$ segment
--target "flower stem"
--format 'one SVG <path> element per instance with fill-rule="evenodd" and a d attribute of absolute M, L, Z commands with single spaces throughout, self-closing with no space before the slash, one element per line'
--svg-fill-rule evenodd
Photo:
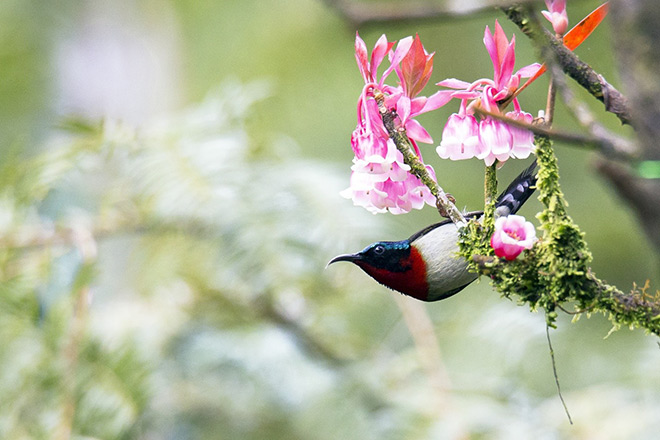
<path fill-rule="evenodd" d="M 553 122 L 556 97 L 556 87 L 551 73 L 550 81 L 548 87 L 548 91 L 546 107 L 545 114 L 545 127 L 550 128 Z"/>
<path fill-rule="evenodd" d="M 494 214 L 497 195 L 497 186 L 496 163 L 495 163 L 485 168 L 485 197 L 484 218 L 483 225 L 486 230 L 491 230 L 494 226 Z"/>
<path fill-rule="evenodd" d="M 384 126 L 397 148 L 402 154 L 404 159 L 404 163 L 411 167 L 410 172 L 421 180 L 424 185 L 428 187 L 431 193 L 436 199 L 436 205 L 442 216 L 450 218 L 457 226 L 463 226 L 467 223 L 464 217 L 444 191 L 437 183 L 430 174 L 423 163 L 414 152 L 410 140 L 405 133 L 405 129 L 401 128 L 397 129 L 394 121 L 396 116 L 384 105 L 384 95 L 376 91 L 374 94 Z"/>

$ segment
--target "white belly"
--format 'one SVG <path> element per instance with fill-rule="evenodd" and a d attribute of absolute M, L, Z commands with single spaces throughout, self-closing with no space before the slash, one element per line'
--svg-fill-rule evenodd
<path fill-rule="evenodd" d="M 424 235 L 414 240 L 413 245 L 417 247 L 425 259 L 429 289 L 428 300 L 432 301 L 440 299 L 453 290 L 460 288 L 473 281 L 477 278 L 477 274 L 467 271 L 467 262 L 458 256 L 458 228 L 452 223 L 447 223 L 436 228 Z"/>

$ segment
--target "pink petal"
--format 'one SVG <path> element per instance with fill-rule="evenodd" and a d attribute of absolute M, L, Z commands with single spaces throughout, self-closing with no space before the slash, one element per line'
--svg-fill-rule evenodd
<path fill-rule="evenodd" d="M 435 110 L 443 106 L 449 102 L 452 98 L 454 92 L 450 90 L 441 90 L 428 97 L 424 106 L 417 114 L 425 113 L 426 112 Z"/>
<path fill-rule="evenodd" d="M 383 59 L 391 49 L 395 43 L 388 43 L 385 33 L 379 39 L 376 44 L 372 53 L 371 57 L 371 61 L 370 68 L 373 76 L 375 79 L 376 72 Z"/>
<path fill-rule="evenodd" d="M 502 68 L 505 63 L 505 59 L 508 47 L 509 47 L 509 42 L 499 22 L 496 19 L 495 26 L 495 31 L 492 35 L 487 25 L 484 36 L 484 43 L 492 61 L 493 66 L 495 83 L 499 85 L 503 78 L 502 73 L 504 69 Z M 508 59 L 506 62 L 509 63 Z"/>
<path fill-rule="evenodd" d="M 542 67 L 539 63 L 534 63 L 529 65 L 528 65 L 521 68 L 516 72 L 516 75 L 518 75 L 522 78 L 529 78 L 535 75 L 537 71 Z"/>
<path fill-rule="evenodd" d="M 428 98 L 424 96 L 420 96 L 411 100 L 411 111 L 410 109 L 411 114 L 410 117 L 413 117 L 420 114 L 425 107 L 427 102 Z"/>
<path fill-rule="evenodd" d="M 411 103 L 410 98 L 404 95 L 401 95 L 397 102 L 395 106 L 398 115 L 402 121 L 407 121 L 410 116 L 411 112 Z"/>
<path fill-rule="evenodd" d="M 385 79 L 392 71 L 400 63 L 403 58 L 409 51 L 413 41 L 413 38 L 410 36 L 399 41 L 397 46 L 393 53 L 390 51 L 390 65 L 382 75 L 382 79 Z"/>
<path fill-rule="evenodd" d="M 544 10 L 540 12 L 542 13 L 542 15 L 550 22 L 552 23 L 553 21 L 553 13 L 549 11 Z M 550 8 L 549 5 L 548 8 Z M 547 5 L 547 2 L 546 3 Z"/>
<path fill-rule="evenodd" d="M 493 66 L 494 72 L 496 72 L 495 78 L 497 82 L 497 72 L 499 72 L 499 58 L 495 41 L 493 35 L 492 35 L 488 26 L 486 26 L 483 42 L 491 59 Z"/>
<path fill-rule="evenodd" d="M 373 81 L 370 74 L 369 70 L 368 57 L 366 45 L 357 32 L 356 31 L 355 50 L 355 55 L 359 69 L 366 83 Z"/>
<path fill-rule="evenodd" d="M 509 45 L 509 42 L 501 26 L 497 20 L 495 22 L 495 31 L 494 38 L 497 49 L 497 58 L 500 64 L 501 64 L 506 52 Z"/>
<path fill-rule="evenodd" d="M 499 101 L 503 100 L 508 97 L 509 97 L 511 93 L 509 87 L 505 87 L 501 89 L 492 97 L 494 103 L 497 105 L 496 103 Z"/>
<path fill-rule="evenodd" d="M 407 55 L 414 41 L 412 36 L 408 36 L 400 40 L 392 56 L 391 63 L 395 65 L 399 64 L 403 58 Z"/>
<path fill-rule="evenodd" d="M 399 162 L 394 162 L 390 165 L 389 174 L 388 172 L 389 178 L 393 181 L 403 181 L 407 179 L 409 175 L 410 167 L 409 166 Z"/>
<path fill-rule="evenodd" d="M 542 11 L 542 13 L 547 20 L 551 23 L 556 34 L 564 35 L 568 26 L 568 17 L 566 11 L 566 0 L 546 0 L 545 3 L 549 10 L 550 11 Z"/>
<path fill-rule="evenodd" d="M 491 166 L 495 163 L 496 159 L 496 158 L 491 152 L 481 159 L 485 160 L 484 161 L 485 166 Z"/>
<path fill-rule="evenodd" d="M 463 99 L 474 99 L 478 98 L 481 94 L 480 92 L 476 91 L 458 91 L 452 93 L 452 98 Z"/>
<path fill-rule="evenodd" d="M 565 12 L 566 8 L 566 0 L 545 0 L 546 7 L 550 10 L 550 11 L 559 13 L 564 12 Z"/>
<path fill-rule="evenodd" d="M 434 143 L 430 135 L 423 127 L 419 122 L 414 119 L 409 119 L 406 123 L 405 127 L 407 133 L 410 138 L 420 142 L 427 143 Z"/>
<path fill-rule="evenodd" d="M 423 160 L 421 152 L 417 143 L 415 139 L 411 139 L 411 143 L 413 148 L 413 150 L 415 153 L 419 158 L 422 163 L 423 161 Z M 403 157 L 401 153 L 401 161 L 403 161 Z"/>
<path fill-rule="evenodd" d="M 524 226 L 525 232 L 525 240 L 521 243 L 526 249 L 530 249 L 532 248 L 536 238 L 536 230 L 531 222 L 526 222 Z"/>
<path fill-rule="evenodd" d="M 437 83 L 436 84 L 436 85 L 449 88 L 458 89 L 465 89 L 469 88 L 471 84 L 467 82 L 457 79 L 453 78 L 449 78 Z"/>
<path fill-rule="evenodd" d="M 511 149 L 512 143 L 512 136 L 507 125 L 499 121 L 488 118 L 480 122 L 479 131 L 479 138 L 481 143 L 489 146 L 492 153 L 500 159 L 504 155 L 508 155 Z"/>
<path fill-rule="evenodd" d="M 512 141 L 511 156 L 520 159 L 527 158 L 535 149 L 534 140 L 534 136 L 532 132 L 526 129 L 512 126 L 508 126 L 512 137 Z M 505 115 L 510 118 L 530 123 L 534 120 L 531 114 L 524 112 L 509 112 Z"/>
<path fill-rule="evenodd" d="M 515 62 L 515 36 L 513 36 L 510 43 L 507 47 L 501 60 L 501 64 L 500 68 L 498 85 L 501 87 L 507 84 L 511 77 L 513 70 Z"/>
<path fill-rule="evenodd" d="M 441 158 L 455 160 L 461 160 L 475 157 L 477 146 L 479 142 L 478 137 L 478 124 L 473 116 L 467 115 L 452 114 L 449 118 L 443 130 L 442 140 L 440 145 L 435 150 Z"/>
<path fill-rule="evenodd" d="M 499 108 L 495 96 L 499 93 L 496 87 L 488 85 L 483 90 L 481 94 L 481 105 L 486 111 L 495 112 L 499 112 Z"/>

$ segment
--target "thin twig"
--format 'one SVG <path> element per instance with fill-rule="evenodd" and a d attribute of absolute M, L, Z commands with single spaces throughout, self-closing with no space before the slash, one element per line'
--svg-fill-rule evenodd
<path fill-rule="evenodd" d="M 484 187 L 484 216 L 483 225 L 487 228 L 493 227 L 494 223 L 495 206 L 497 197 L 497 169 L 496 171 L 497 164 L 495 162 L 490 166 L 486 166 L 485 170 Z"/>
<path fill-rule="evenodd" d="M 548 87 L 548 92 L 546 105 L 545 116 L 545 125 L 551 127 L 554 119 L 554 115 L 556 96 L 556 87 L 553 74 L 551 75 Z"/>
<path fill-rule="evenodd" d="M 556 302 L 555 306 L 565 313 L 569 315 L 580 315 L 591 311 L 595 308 L 593 306 L 589 307 L 588 308 L 579 310 L 571 311 L 565 308 L 560 304 Z"/>
<path fill-rule="evenodd" d="M 482 108 L 475 108 L 475 113 L 493 118 L 506 123 L 512 126 L 522 128 L 529 130 L 535 134 L 546 136 L 554 140 L 573 144 L 579 146 L 588 146 L 602 151 L 609 156 L 630 161 L 637 159 L 637 150 L 633 144 L 624 139 L 616 137 L 605 131 L 599 132 L 599 136 L 573 133 L 551 128 L 541 124 L 530 124 L 520 120 L 516 120 L 503 115 L 487 111 Z"/>
<path fill-rule="evenodd" d="M 546 335 L 550 352 L 551 359 L 554 377 L 557 389 L 558 394 L 570 424 L 572 425 L 573 423 L 571 416 L 562 394 L 560 384 L 558 377 L 554 352 L 551 341 L 549 329 L 550 329 L 550 325 L 546 323 Z"/>
<path fill-rule="evenodd" d="M 555 87 L 560 94 L 563 102 L 574 117 L 580 124 L 588 130 L 602 154 L 608 157 L 631 160 L 639 158 L 640 154 L 639 146 L 635 143 L 627 139 L 621 137 L 613 133 L 600 124 L 587 106 L 575 97 L 575 95 L 568 85 L 562 73 L 561 67 L 553 63 L 549 63 L 549 69 L 552 73 Z"/>

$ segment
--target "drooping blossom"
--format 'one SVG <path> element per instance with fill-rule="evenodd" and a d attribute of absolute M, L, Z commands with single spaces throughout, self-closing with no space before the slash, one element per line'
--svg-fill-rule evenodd
<path fill-rule="evenodd" d="M 526 159 L 532 153 L 532 149 L 528 147 L 534 143 L 534 134 L 529 130 L 511 125 L 507 126 L 512 137 L 512 145 L 510 153 L 512 157 L 519 159 Z M 533 122 L 533 117 L 531 114 L 521 111 L 513 111 L 506 113 L 506 117 L 530 124 Z"/>
<path fill-rule="evenodd" d="M 404 180 L 396 180 L 389 178 L 383 181 L 374 181 L 369 174 L 354 170 L 351 176 L 350 187 L 340 193 L 344 197 L 351 198 L 356 206 L 361 206 L 375 214 L 389 212 L 393 214 L 403 214 L 415 209 L 421 209 L 425 204 L 434 205 L 435 199 L 426 186 L 416 177 L 409 173 Z M 435 180 L 435 174 L 431 166 L 425 165 L 431 175 Z"/>
<path fill-rule="evenodd" d="M 501 163 L 505 162 L 511 155 L 512 141 L 512 135 L 510 131 L 510 127 L 504 122 L 491 118 L 483 118 L 479 124 L 479 140 L 477 158 L 484 160 L 486 166 L 491 166 L 497 160 Z"/>
<path fill-rule="evenodd" d="M 566 0 L 545 0 L 545 3 L 548 10 L 541 11 L 544 17 L 551 23 L 556 34 L 562 36 L 566 33 L 568 26 L 568 18 L 566 10 Z"/>
<path fill-rule="evenodd" d="M 531 222 L 526 221 L 525 217 L 517 215 L 510 215 L 505 217 L 499 217 L 495 222 L 494 226 L 495 230 L 491 238 L 490 243 L 495 252 L 498 257 L 503 257 L 510 261 L 516 258 L 524 249 L 531 249 L 536 239 L 536 230 Z"/>
<path fill-rule="evenodd" d="M 444 159 L 460 160 L 475 157 L 477 153 L 476 148 L 479 144 L 479 123 L 473 115 L 469 115 L 464 112 L 459 113 L 455 113 L 450 116 L 444 128 L 440 145 L 436 149 L 439 156 Z"/>
<path fill-rule="evenodd" d="M 425 51 L 418 36 L 404 38 L 394 47 L 395 43 L 387 41 L 386 35 L 380 36 L 369 58 L 364 41 L 356 34 L 355 52 L 357 63 L 365 84 L 358 101 L 357 113 L 358 124 L 351 137 L 351 144 L 354 154 L 350 187 L 340 194 L 352 199 L 356 205 L 362 206 L 374 213 L 386 212 L 403 213 L 422 208 L 425 203 L 435 205 L 435 199 L 417 177 L 409 173 L 410 167 L 404 164 L 403 156 L 389 136 L 383 124 L 375 95 L 383 95 L 383 105 L 388 111 L 396 113 L 397 128 L 404 129 L 410 139 L 415 154 L 422 160 L 417 142 L 432 143 L 432 137 L 414 117 L 438 108 L 451 100 L 451 92 L 440 91 L 429 97 L 418 96 L 428 81 L 432 72 L 433 56 Z M 399 79 L 399 85 L 393 86 L 384 83 L 393 71 Z M 389 65 L 379 77 L 377 70 L 387 56 Z M 433 177 L 433 168 L 426 166 Z"/>
<path fill-rule="evenodd" d="M 437 85 L 456 90 L 451 97 L 462 100 L 459 112 L 451 115 L 446 125 L 441 143 L 437 150 L 439 157 L 460 160 L 475 157 L 484 160 L 485 164 L 490 166 L 496 161 L 503 162 L 512 157 L 521 158 L 529 156 L 534 150 L 533 135 L 527 130 L 513 126 L 492 117 L 475 115 L 478 109 L 502 116 L 504 104 L 512 103 L 514 108 L 512 112 L 506 113 L 508 117 L 530 123 L 532 119 L 531 114 L 522 111 L 515 93 L 520 85 L 522 78 L 528 78 L 534 75 L 541 65 L 536 63 L 523 67 L 514 73 L 515 57 L 515 36 L 509 41 L 497 20 L 493 34 L 487 26 L 484 35 L 484 43 L 493 64 L 493 79 L 482 78 L 470 83 L 453 78 L 442 81 Z M 477 126 L 477 139 L 475 145 L 474 134 Z"/>

